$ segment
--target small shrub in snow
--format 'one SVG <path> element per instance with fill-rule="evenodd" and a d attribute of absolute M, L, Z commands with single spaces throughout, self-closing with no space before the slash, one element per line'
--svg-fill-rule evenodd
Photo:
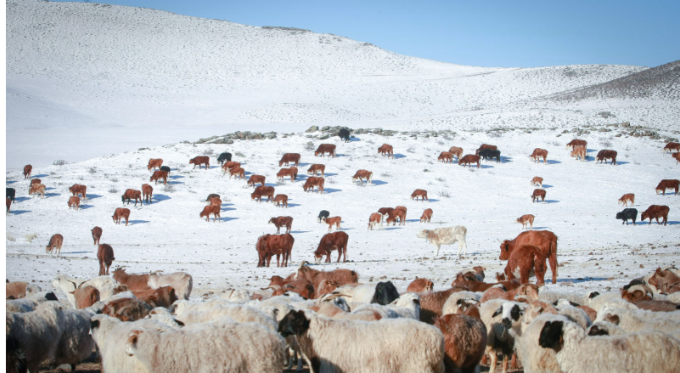
<path fill-rule="evenodd" d="M 57 160 L 53 162 L 53 165 L 58 166 L 62 166 L 67 164 L 68 163 L 64 160 Z"/>
<path fill-rule="evenodd" d="M 445 179 L 441 177 L 439 177 L 434 180 L 441 182 L 445 182 Z"/>
<path fill-rule="evenodd" d="M 308 151 L 313 151 L 315 150 L 314 143 L 311 141 L 310 141 L 306 143 L 305 148 Z"/>
<path fill-rule="evenodd" d="M 600 138 L 599 143 L 599 145 L 604 146 L 602 147 L 608 148 L 612 146 L 612 142 L 608 139 L 604 138 Z"/>
<path fill-rule="evenodd" d="M 286 185 L 285 181 L 280 181 L 280 180 L 276 182 L 277 186 L 279 186 Z"/>
<path fill-rule="evenodd" d="M 203 155 L 208 156 L 212 155 L 213 153 L 213 149 L 209 148 L 203 151 Z"/>
<path fill-rule="evenodd" d="M 114 186 L 111 186 L 108 190 L 108 192 L 113 194 L 118 193 L 118 189 Z"/>
<path fill-rule="evenodd" d="M 118 179 L 114 177 L 110 179 L 110 181 L 116 183 L 114 182 L 118 182 Z"/>
<path fill-rule="evenodd" d="M 446 191 L 439 191 L 438 194 L 439 197 L 444 198 L 450 198 L 450 193 Z"/>
<path fill-rule="evenodd" d="M 413 147 L 409 147 L 406 151 L 409 153 L 415 153 L 415 149 Z"/>
<path fill-rule="evenodd" d="M 383 172 L 379 175 L 382 177 L 391 177 L 392 175 L 386 172 Z"/>
<path fill-rule="evenodd" d="M 12 235 L 8 233 L 6 234 L 6 238 L 8 241 L 15 242 L 16 240 L 16 238 Z"/>
<path fill-rule="evenodd" d="M 426 169 L 424 169 L 423 172 L 430 172 L 430 170 Z"/>
<path fill-rule="evenodd" d="M 489 137 L 492 138 L 499 138 L 504 136 L 503 132 L 499 131 L 490 131 L 488 134 Z"/>
<path fill-rule="evenodd" d="M 236 154 L 234 155 L 241 157 L 245 157 L 245 156 L 242 152 L 238 151 L 234 153 Z"/>
<path fill-rule="evenodd" d="M 326 181 L 327 183 L 332 184 L 336 184 L 336 182 L 335 178 L 330 177 L 332 178 L 327 178 Z M 362 182 L 361 184 L 363 184 Z"/>
<path fill-rule="evenodd" d="M 36 233 L 30 233 L 26 235 L 25 238 L 27 242 L 32 243 L 32 241 L 38 237 L 38 234 Z"/>
<path fill-rule="evenodd" d="M 83 179 L 84 181 L 84 175 L 83 177 L 82 175 L 77 178 L 82 181 Z"/>
<path fill-rule="evenodd" d="M 174 185 L 170 184 L 166 184 L 163 190 L 166 192 L 171 193 L 175 191 Z"/>
<path fill-rule="evenodd" d="M 88 172 L 91 174 L 95 174 L 97 171 L 95 167 L 90 167 L 92 168 L 89 168 Z"/>
<path fill-rule="evenodd" d="M 445 142 L 440 140 L 438 141 L 437 142 L 438 145 L 443 145 L 441 146 L 445 145 Z"/>

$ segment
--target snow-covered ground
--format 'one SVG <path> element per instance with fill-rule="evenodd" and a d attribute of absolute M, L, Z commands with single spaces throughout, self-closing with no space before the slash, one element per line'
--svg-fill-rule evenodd
<path fill-rule="evenodd" d="M 309 139 L 304 133 L 270 140 L 242 140 L 230 145 L 204 145 L 178 144 L 118 154 L 60 166 L 35 167 L 32 173 L 48 187 L 46 199 L 27 197 L 28 183 L 17 171 L 7 172 L 8 186 L 16 188 L 18 197 L 7 220 L 7 277 L 12 280 L 33 280 L 50 289 L 49 281 L 59 272 L 85 278 L 97 275 L 98 265 L 90 231 L 93 226 L 103 227 L 102 243 L 110 243 L 116 252 L 114 265 L 127 265 L 132 272 L 185 270 L 194 276 L 195 296 L 232 287 L 264 287 L 272 275 L 288 275 L 302 260 L 313 261 L 313 252 L 328 226 L 316 222 L 321 209 L 342 217 L 342 230 L 349 234 L 348 262 L 328 265 L 322 269 L 349 268 L 358 271 L 362 281 L 389 279 L 402 289 L 416 276 L 431 278 L 439 290 L 448 286 L 458 270 L 476 265 L 487 267 L 488 282 L 506 265 L 498 260 L 499 246 L 497 239 L 512 239 L 523 230 L 515 219 L 526 213 L 536 215 L 534 229 L 549 229 L 559 236 L 558 259 L 560 263 L 558 285 L 547 284 L 568 291 L 615 288 L 658 267 L 677 262 L 680 245 L 680 197 L 656 195 L 654 189 L 661 178 L 679 178 L 675 160 L 660 151 L 664 143 L 646 138 L 583 135 L 590 145 L 588 162 L 572 160 L 564 146 L 573 136 L 548 129 L 527 134 L 523 131 L 512 131 L 492 137 L 483 132 L 459 132 L 455 135 L 428 137 L 359 135 L 347 144 L 335 137 L 325 140 Z M 266 223 L 275 216 L 293 216 L 293 268 L 257 268 L 256 241 L 262 233 L 275 233 L 275 227 Z M 132 209 L 130 226 L 115 225 L 111 218 L 114 208 L 122 206 L 120 198 L 126 188 L 140 189 L 151 177 L 146 167 L 149 158 L 162 158 L 172 169 L 169 186 L 155 185 L 153 204 L 128 208 Z M 251 200 L 246 182 L 223 176 L 215 157 L 228 150 L 248 173 L 267 176 L 267 184 L 290 197 L 288 210 Z M 670 205 L 669 226 L 623 225 L 613 217 L 623 208 L 616 203 L 624 193 L 635 193 L 638 212 L 653 204 Z M 440 152 L 459 145 L 469 154 L 482 143 L 496 144 L 502 152 L 503 163 L 483 162 L 480 169 L 436 162 Z M 438 259 L 433 257 L 434 247 L 415 235 L 421 229 L 454 226 L 467 226 L 468 254 L 457 260 L 458 246 L 443 246 Z M 407 225 L 367 232 L 368 217 L 380 207 L 407 206 Z M 285 152 L 301 152 L 300 177 L 296 182 L 277 183 L 278 161 Z M 326 164 L 326 191 L 322 194 L 302 192 L 306 169 L 313 163 Z M 216 223 L 198 219 L 209 193 L 222 195 L 222 220 Z M 88 185 L 88 198 L 78 212 L 67 208 L 68 187 L 75 183 Z M 596 164 L 593 157 L 603 146 L 619 151 L 618 166 Z M 321 142 L 337 144 L 338 158 L 315 158 L 307 143 L 311 141 L 315 149 Z M 44 248 L 53 233 L 60 233 L 65 237 L 61 258 L 45 254 Z M 531 203 L 532 177 L 543 176 L 547 203 Z M 350 181 L 357 169 L 374 171 L 373 185 L 362 187 Z M 549 150 L 548 165 L 532 163 L 528 156 L 536 146 Z M 210 169 L 192 169 L 188 159 L 212 152 Z M 385 142 L 394 145 L 395 160 L 377 154 L 377 148 Z M 431 201 L 419 202 L 409 199 L 413 189 L 427 189 Z M 431 224 L 418 221 L 425 207 L 435 210 Z M 30 242 L 25 239 L 34 234 L 38 236 Z"/>

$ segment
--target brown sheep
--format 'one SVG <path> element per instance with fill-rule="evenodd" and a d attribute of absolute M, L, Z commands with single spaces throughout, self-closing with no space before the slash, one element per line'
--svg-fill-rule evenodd
<path fill-rule="evenodd" d="M 520 278 L 520 284 L 528 284 L 530 276 L 535 275 L 539 287 L 544 285 L 544 278 L 546 270 L 546 256 L 539 247 L 528 245 L 524 245 L 514 250 L 508 259 L 508 263 L 505 268 L 504 272 L 508 280 L 512 280 L 516 278 Z"/>
<path fill-rule="evenodd" d="M 101 227 L 95 226 L 91 231 L 94 242 L 94 245 L 99 245 L 101 236 L 102 236 L 103 231 Z"/>
<path fill-rule="evenodd" d="M 60 234 L 54 234 L 50 239 L 49 243 L 46 247 L 46 253 L 50 253 L 54 250 L 57 256 L 59 256 L 63 242 L 63 236 Z"/>
<path fill-rule="evenodd" d="M 30 178 L 32 170 L 32 165 L 29 164 L 25 166 L 24 165 L 23 174 L 25 178 L 26 179 Z"/>
<path fill-rule="evenodd" d="M 27 289 L 29 285 L 27 282 L 19 281 L 14 282 L 10 282 L 6 283 L 6 299 L 20 299 L 26 297 L 27 293 Z"/>
<path fill-rule="evenodd" d="M 497 283 L 487 283 L 479 279 L 476 274 L 470 271 L 456 273 L 456 277 L 451 284 L 452 287 L 458 287 L 475 292 L 483 292 L 494 286 L 501 285 L 507 290 L 512 290 L 520 286 L 520 282 L 516 280 L 510 281 L 500 281 Z"/>
<path fill-rule="evenodd" d="M 419 196 L 421 199 L 421 201 L 427 200 L 429 201 L 428 197 L 427 196 L 427 190 L 417 189 L 412 193 L 411 198 L 412 199 L 416 199 L 417 201 Z"/>
<path fill-rule="evenodd" d="M 171 286 L 165 286 L 155 289 L 148 289 L 132 290 L 133 294 L 140 300 L 148 304 L 153 308 L 158 307 L 163 307 L 167 308 L 171 306 L 174 302 L 178 300 L 175 289 Z"/>
<path fill-rule="evenodd" d="M 89 307 L 93 305 L 100 300 L 100 292 L 96 288 L 92 286 L 87 285 L 82 287 L 79 287 L 70 293 L 74 295 L 75 301 L 75 309 L 83 309 Z"/>
<path fill-rule="evenodd" d="M 547 159 L 548 151 L 544 149 L 539 148 L 535 148 L 530 157 L 534 162 L 540 162 L 540 158 L 542 157 L 544 161 L 544 164 L 547 164 Z"/>
<path fill-rule="evenodd" d="M 202 165 L 205 165 L 206 170 L 210 168 L 209 162 L 210 160 L 211 159 L 207 156 L 198 156 L 194 158 L 192 158 L 189 162 L 189 164 L 193 164 L 194 165 L 193 170 L 198 165 L 200 170 Z"/>
<path fill-rule="evenodd" d="M 289 291 L 299 294 L 302 298 L 307 299 L 312 299 L 316 298 L 315 288 L 311 282 L 305 278 L 298 278 L 298 279 L 287 284 L 276 290 L 273 294 L 273 296 L 282 295 Z"/>
<path fill-rule="evenodd" d="M 625 206 L 627 206 L 629 202 L 632 207 L 634 204 L 635 199 L 635 195 L 631 193 L 627 194 L 625 194 L 619 199 L 618 204 L 622 204 Z"/>
<path fill-rule="evenodd" d="M 280 194 L 276 195 L 272 202 L 276 204 L 277 208 L 279 206 L 283 207 L 288 208 L 288 196 L 284 194 Z"/>
<path fill-rule="evenodd" d="M 420 222 L 431 222 L 433 211 L 433 210 L 429 208 L 425 210 L 424 211 L 420 219 Z"/>
<path fill-rule="evenodd" d="M 143 184 L 142 187 L 142 191 L 144 199 L 148 204 L 152 204 L 153 187 L 148 184 Z"/>
<path fill-rule="evenodd" d="M 321 283 L 328 280 L 336 282 L 338 287 L 339 286 L 358 283 L 359 275 L 354 271 L 346 269 L 338 269 L 331 271 L 318 271 L 304 264 L 308 263 L 303 261 L 298 269 L 297 274 L 298 278 L 302 277 L 312 282 L 314 289 L 318 289 Z"/>
<path fill-rule="evenodd" d="M 78 210 L 79 208 L 80 202 L 80 198 L 76 196 L 71 196 L 70 198 L 69 196 L 68 205 L 69 209 L 73 208 L 74 209 Z"/>
<path fill-rule="evenodd" d="M 545 190 L 541 189 L 535 189 L 532 194 L 532 202 L 534 202 L 534 203 L 540 198 L 543 203 L 545 202 L 546 192 Z"/>
<path fill-rule="evenodd" d="M 82 193 L 82 197 L 85 201 L 86 197 L 87 186 L 79 184 L 75 184 L 69 188 L 69 190 L 72 194 L 73 196 L 77 196 Z"/>
<path fill-rule="evenodd" d="M 480 319 L 464 315 L 452 314 L 448 314 L 441 317 L 436 318 L 434 322 L 434 326 L 440 329 L 444 336 L 445 346 L 445 355 L 444 360 L 445 372 L 449 373 L 454 373 L 459 371 L 462 373 L 474 373 L 482 358 L 484 356 L 487 343 L 487 332 L 486 327 Z"/>
<path fill-rule="evenodd" d="M 109 269 L 112 263 L 115 259 L 113 250 L 111 246 L 107 244 L 100 244 L 98 248 L 97 257 L 99 261 L 99 276 L 109 275 Z"/>
<path fill-rule="evenodd" d="M 314 176 L 318 173 L 316 172 L 320 172 L 323 177 L 325 173 L 325 165 L 321 164 L 312 164 L 308 170 L 307 173 L 309 176 L 310 174 Z"/>
<path fill-rule="evenodd" d="M 503 299 L 511 301 L 515 301 L 515 297 L 528 303 L 539 299 L 538 295 L 539 289 L 537 285 L 531 284 L 524 284 L 507 292 L 497 287 L 493 287 L 485 291 L 480 300 L 480 304 L 489 300 L 496 299 Z"/>
<path fill-rule="evenodd" d="M 126 208 L 116 208 L 115 212 L 114 210 L 114 215 L 112 216 L 113 220 L 116 224 L 120 224 L 122 218 L 125 218 L 126 224 L 124 225 L 128 226 L 128 223 L 130 214 L 130 210 Z"/>
<path fill-rule="evenodd" d="M 314 298 L 318 299 L 327 294 L 331 294 L 332 293 L 340 286 L 338 282 L 331 280 L 326 280 L 321 282 L 318 289 L 315 289 L 314 294 Z"/>
<path fill-rule="evenodd" d="M 415 277 L 417 278 L 411 282 L 408 286 L 406 292 L 417 292 L 415 293 L 424 292 L 429 292 L 433 291 L 433 286 L 434 286 L 433 282 L 425 278 L 419 278 Z"/>
<path fill-rule="evenodd" d="M 450 153 L 455 156 L 459 161 L 463 154 L 463 149 L 459 147 L 454 147 L 456 146 L 449 148 L 449 153 Z"/>
<path fill-rule="evenodd" d="M 261 186 L 265 186 L 265 183 L 266 177 L 261 175 L 257 175 L 253 174 L 254 175 L 251 175 L 247 182 L 247 185 L 250 186 L 255 187 L 255 184 L 261 184 Z"/>
<path fill-rule="evenodd" d="M 342 218 L 338 216 L 339 217 L 329 217 L 325 219 L 325 221 L 328 225 L 328 232 L 332 232 L 331 231 L 334 224 L 336 227 L 336 231 L 340 230 L 341 228 L 340 226 Z"/>
<path fill-rule="evenodd" d="M 268 224 L 274 224 L 274 225 L 277 229 L 277 234 L 281 233 L 280 232 L 280 228 L 282 227 L 286 227 L 286 232 L 284 233 L 290 233 L 291 228 L 292 226 L 293 218 L 289 216 L 281 216 L 277 217 L 274 217 L 269 220 Z"/>
<path fill-rule="evenodd" d="M 150 172 L 151 169 L 159 168 L 159 171 L 163 164 L 163 159 L 149 159 L 148 165 L 147 168 Z"/>
<path fill-rule="evenodd" d="M 530 226 L 530 229 L 533 229 L 534 215 L 530 214 L 526 214 L 517 219 L 517 223 L 521 223 L 523 225 L 523 229 L 525 229 L 528 222 Z"/>
<path fill-rule="evenodd" d="M 135 321 L 146 317 L 153 308 L 148 304 L 136 298 L 123 298 L 110 301 L 109 300 L 102 310 L 103 314 L 113 317 L 125 322 L 130 321 Z"/>
<path fill-rule="evenodd" d="M 142 203 L 142 192 L 138 190 L 128 189 L 127 189 L 121 197 L 121 200 L 123 204 L 124 204 L 127 199 L 127 203 L 129 206 L 130 201 L 134 199 L 135 203 L 135 207 L 137 203 L 138 200 L 141 205 Z"/>
<path fill-rule="evenodd" d="M 442 291 L 422 292 L 416 293 L 420 298 L 420 304 L 421 308 L 420 315 L 420 321 L 433 325 L 435 318 L 442 315 L 442 310 L 445 303 L 451 294 L 465 290 L 464 288 L 458 287 L 454 287 Z"/>
<path fill-rule="evenodd" d="M 537 176 L 532 179 L 531 184 L 535 186 L 538 185 L 540 185 L 542 188 L 543 178 Z"/>
<path fill-rule="evenodd" d="M 156 185 L 158 181 L 158 180 L 162 179 L 165 186 L 166 183 L 167 185 L 167 181 L 168 175 L 167 171 L 154 171 L 153 175 L 151 176 L 149 182 L 154 181 Z"/>
<path fill-rule="evenodd" d="M 217 221 L 221 221 L 220 210 L 220 206 L 212 205 L 208 205 L 203 208 L 203 210 L 199 216 L 201 218 L 206 217 L 206 221 L 209 221 L 209 217 L 212 213 L 214 216 L 213 222 Z"/>

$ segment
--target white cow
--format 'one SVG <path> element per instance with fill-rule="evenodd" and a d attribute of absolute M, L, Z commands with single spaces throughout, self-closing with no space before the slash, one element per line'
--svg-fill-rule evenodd
<path fill-rule="evenodd" d="M 451 245 L 458 241 L 459 245 L 458 256 L 461 256 L 461 249 L 465 254 L 467 253 L 466 246 L 466 240 L 467 229 L 463 226 L 454 226 L 456 227 L 441 228 L 430 230 L 422 230 L 417 233 L 417 237 L 425 239 L 436 246 L 435 256 L 437 256 L 441 245 Z"/>

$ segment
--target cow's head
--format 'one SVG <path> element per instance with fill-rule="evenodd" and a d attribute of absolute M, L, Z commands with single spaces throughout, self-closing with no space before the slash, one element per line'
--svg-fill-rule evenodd
<path fill-rule="evenodd" d="M 502 260 L 508 260 L 509 257 L 511 253 L 512 248 L 511 245 L 511 241 L 507 240 L 503 240 L 505 241 L 502 241 L 500 247 L 501 251 L 499 259 Z"/>

